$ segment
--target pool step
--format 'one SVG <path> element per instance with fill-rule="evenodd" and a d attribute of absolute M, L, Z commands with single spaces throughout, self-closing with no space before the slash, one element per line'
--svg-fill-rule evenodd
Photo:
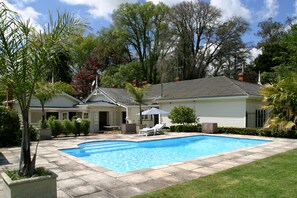
<path fill-rule="evenodd" d="M 80 144 L 79 147 L 82 148 L 90 148 L 96 146 L 110 145 L 121 144 L 127 144 L 127 142 L 116 142 L 112 141 L 114 142 L 108 141 L 103 141 L 99 142 L 93 142 L 92 144 L 86 143 L 88 144 Z"/>
<path fill-rule="evenodd" d="M 88 147 L 83 147 L 82 149 L 86 151 L 89 150 L 97 149 L 104 148 L 102 149 L 106 148 L 110 148 L 122 146 L 131 146 L 131 144 L 123 143 L 121 144 L 105 144 L 101 145 L 97 144 L 99 145 L 95 145 Z"/>
<path fill-rule="evenodd" d="M 96 149 L 88 150 L 84 150 L 85 153 L 88 154 L 98 153 L 107 152 L 119 150 L 124 150 L 136 148 L 136 146 L 132 145 L 115 145 L 112 147 L 103 147 Z"/>

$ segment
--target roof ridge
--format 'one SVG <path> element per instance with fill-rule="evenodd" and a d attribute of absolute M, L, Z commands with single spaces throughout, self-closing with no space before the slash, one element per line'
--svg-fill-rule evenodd
<path fill-rule="evenodd" d="M 246 95 L 249 95 L 249 93 L 248 93 L 242 88 L 237 84 L 233 81 L 235 81 L 241 83 L 245 83 L 243 82 L 238 80 L 232 79 L 226 77 L 228 80 L 232 82 L 232 83 L 235 87 L 240 88 L 238 89 Z"/>

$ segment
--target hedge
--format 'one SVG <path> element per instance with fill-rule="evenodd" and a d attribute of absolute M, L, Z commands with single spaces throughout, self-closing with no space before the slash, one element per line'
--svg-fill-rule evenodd
<path fill-rule="evenodd" d="M 170 131 L 175 132 L 201 132 L 201 124 L 186 124 L 184 125 L 174 125 L 170 126 Z"/>
<path fill-rule="evenodd" d="M 233 134 L 250 135 L 261 136 L 274 137 L 293 138 L 297 138 L 297 131 L 295 130 L 288 131 L 282 130 L 265 129 L 261 128 L 245 128 L 227 127 L 218 127 L 218 133 Z"/>

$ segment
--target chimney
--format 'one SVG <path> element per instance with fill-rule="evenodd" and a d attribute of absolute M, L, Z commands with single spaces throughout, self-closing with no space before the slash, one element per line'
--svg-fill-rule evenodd
<path fill-rule="evenodd" d="M 245 73 L 239 73 L 238 76 L 238 81 L 246 82 L 247 81 L 247 77 L 243 74 Z"/>
<path fill-rule="evenodd" d="M 138 80 L 136 79 L 133 80 L 133 85 L 134 87 L 138 87 Z"/>
<path fill-rule="evenodd" d="M 181 81 L 180 77 L 178 75 L 175 79 L 176 83 L 178 81 Z"/>
<path fill-rule="evenodd" d="M 147 84 L 147 80 L 143 80 L 142 82 L 142 86 L 148 85 Z"/>

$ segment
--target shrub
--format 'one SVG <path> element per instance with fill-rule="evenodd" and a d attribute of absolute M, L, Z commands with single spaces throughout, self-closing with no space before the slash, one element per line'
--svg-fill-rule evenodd
<path fill-rule="evenodd" d="M 45 120 L 44 123 L 45 128 L 49 128 L 49 125 L 48 120 Z M 38 128 L 41 129 L 42 129 L 42 120 L 39 120 L 38 124 Z M 54 116 L 53 115 L 53 117 L 54 117 Z"/>
<path fill-rule="evenodd" d="M 52 131 L 52 135 L 55 137 L 56 137 L 61 134 L 63 130 L 63 126 L 61 121 L 56 119 L 55 116 L 50 116 L 48 120 L 48 122 L 49 126 Z"/>
<path fill-rule="evenodd" d="M 75 136 L 80 135 L 80 124 L 75 120 L 78 118 L 74 118 L 73 117 L 72 122 L 74 128 L 74 132 Z"/>
<path fill-rule="evenodd" d="M 30 141 L 35 141 L 39 140 L 40 135 L 38 130 L 32 125 L 31 124 L 29 129 L 30 131 Z"/>
<path fill-rule="evenodd" d="M 70 120 L 66 119 L 62 121 L 63 127 L 63 134 L 67 136 L 72 133 L 74 133 L 74 126 L 72 122 Z"/>
<path fill-rule="evenodd" d="M 20 122 L 19 117 L 16 111 L 5 108 L 0 106 L 0 147 L 9 146 L 14 146 L 19 145 L 21 141 Z"/>
<path fill-rule="evenodd" d="M 186 125 L 174 125 L 170 126 L 170 131 L 175 132 L 201 132 L 201 124 L 188 124 Z"/>
<path fill-rule="evenodd" d="M 282 130 L 268 129 L 258 128 L 260 129 L 254 128 L 245 128 L 227 127 L 218 127 L 218 133 L 232 134 L 251 135 L 261 136 L 274 137 L 293 138 L 297 138 L 297 131 L 295 130 Z"/>
<path fill-rule="evenodd" d="M 83 119 L 80 126 L 80 130 L 85 136 L 89 134 L 90 122 L 90 120 L 88 119 Z"/>
<path fill-rule="evenodd" d="M 191 108 L 183 106 L 176 106 L 178 107 L 174 107 L 168 116 L 172 121 L 172 123 L 183 124 L 188 123 L 192 123 L 196 122 L 196 118 L 194 110 Z"/>

